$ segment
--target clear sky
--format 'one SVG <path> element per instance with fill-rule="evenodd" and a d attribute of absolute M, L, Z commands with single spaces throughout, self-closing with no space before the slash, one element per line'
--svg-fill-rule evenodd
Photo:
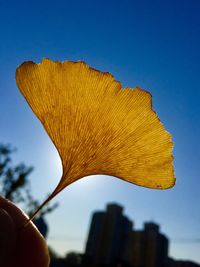
<path fill-rule="evenodd" d="M 0 142 L 10 143 L 19 149 L 15 157 L 16 162 L 23 161 L 28 165 L 32 165 L 36 168 L 31 177 L 31 182 L 34 194 L 40 199 L 44 199 L 45 195 L 53 189 L 58 182 L 61 174 L 61 164 L 57 153 L 51 141 L 19 92 L 15 83 L 15 70 L 18 65 L 27 60 L 39 62 L 45 57 L 55 60 L 83 60 L 96 69 L 111 72 L 117 80 L 121 81 L 123 86 L 138 86 L 148 90 L 153 96 L 153 106 L 168 131 L 172 134 L 175 145 L 173 153 L 175 157 L 175 169 L 177 180 L 176 186 L 172 189 L 164 191 L 156 191 L 135 186 L 111 177 L 100 176 L 85 178 L 66 189 L 53 201 L 61 203 L 56 211 L 47 217 L 50 228 L 49 242 L 62 256 L 67 251 L 72 250 L 83 251 L 88 229 L 91 212 L 97 209 L 103 209 L 108 202 L 113 201 L 120 203 L 125 207 L 125 213 L 130 219 L 134 220 L 136 229 L 141 228 L 144 221 L 153 220 L 161 225 L 161 229 L 170 239 L 170 256 L 178 258 L 195 260 L 200 263 L 200 190 L 200 145 L 199 141 L 200 131 L 199 117 L 200 113 L 199 97 L 200 93 L 200 0 L 194 0 L 156 0 L 92 0 L 22 1 L 0 0 Z"/>

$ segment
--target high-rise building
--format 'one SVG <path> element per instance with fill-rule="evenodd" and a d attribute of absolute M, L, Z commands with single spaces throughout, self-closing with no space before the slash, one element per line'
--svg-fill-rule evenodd
<path fill-rule="evenodd" d="M 130 266 L 135 267 L 164 267 L 168 260 L 168 240 L 164 235 L 159 232 L 159 226 L 156 224 L 151 222 L 149 223 L 145 223 L 144 228 L 144 230 L 136 231 L 132 231 L 131 238 L 131 244 L 128 249 L 126 253 L 127 258 Z"/>
<path fill-rule="evenodd" d="M 144 267 L 161 267 L 165 265 L 168 259 L 168 240 L 165 235 L 161 234 L 159 231 L 159 227 L 157 224 L 153 223 L 145 223 L 144 232 L 143 231 L 144 238 L 143 242 L 144 246 Z"/>
<path fill-rule="evenodd" d="M 90 229 L 86 246 L 85 255 L 85 260 L 89 263 L 93 266 L 116 266 L 126 261 L 126 256 L 125 252 L 130 240 L 132 229 L 132 223 L 127 217 L 123 215 L 123 208 L 116 204 L 108 204 L 105 212 L 96 212 L 93 214 Z"/>

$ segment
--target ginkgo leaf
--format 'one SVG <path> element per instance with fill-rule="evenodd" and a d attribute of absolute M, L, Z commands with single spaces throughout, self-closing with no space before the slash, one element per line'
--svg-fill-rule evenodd
<path fill-rule="evenodd" d="M 50 198 L 54 196 L 65 187 L 75 181 L 85 176 L 96 174 L 110 175 L 141 186 L 159 189 L 171 188 L 175 182 L 172 151 L 173 144 L 171 140 L 171 135 L 167 132 L 152 108 L 151 94 L 139 88 L 121 88 L 121 84 L 113 78 L 111 74 L 98 71 L 89 67 L 85 62 L 54 62 L 45 58 L 39 65 L 32 62 L 25 62 L 16 70 L 16 79 L 18 87 L 32 109 L 41 122 L 57 149 L 62 160 L 63 174 L 57 187 Z"/>

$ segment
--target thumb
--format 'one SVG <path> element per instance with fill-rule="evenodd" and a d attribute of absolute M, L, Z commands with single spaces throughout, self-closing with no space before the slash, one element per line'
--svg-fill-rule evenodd
<path fill-rule="evenodd" d="M 21 210 L 12 203 L 5 199 L 0 197 L 0 261 L 0 266 L 9 267 L 28 267 L 49 267 L 49 258 L 48 249 L 46 243 L 44 239 L 32 222 L 30 222 L 27 226 L 23 228 L 23 225 L 27 222 L 28 218 Z"/>
<path fill-rule="evenodd" d="M 12 219 L 9 215 L 4 209 L 0 208 L 0 266 L 3 266 L 12 255 L 14 253 L 16 246 L 16 236 L 17 238 L 16 232 L 16 228 L 14 223 Z"/>

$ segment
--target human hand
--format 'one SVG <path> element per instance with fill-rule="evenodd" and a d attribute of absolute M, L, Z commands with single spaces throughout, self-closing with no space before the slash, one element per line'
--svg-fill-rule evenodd
<path fill-rule="evenodd" d="M 21 210 L 12 203 L 4 198 L 0 197 L 0 267 L 49 267 L 49 258 L 48 249 L 46 243 L 44 239 L 32 222 L 30 222 L 27 226 L 23 228 L 23 225 L 27 222 L 28 218 Z"/>

